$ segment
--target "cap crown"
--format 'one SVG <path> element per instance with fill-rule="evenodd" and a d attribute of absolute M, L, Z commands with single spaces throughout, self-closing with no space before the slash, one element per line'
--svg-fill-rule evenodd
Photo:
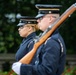
<path fill-rule="evenodd" d="M 25 16 L 21 16 L 20 19 L 19 24 L 16 26 L 19 26 L 29 24 L 37 24 L 36 18 L 35 17 Z"/>
<path fill-rule="evenodd" d="M 39 15 L 42 16 L 40 15 L 44 16 L 46 14 L 59 14 L 60 12 L 60 8 L 63 6 L 59 5 L 55 5 L 43 4 L 36 4 L 35 6 L 38 10 L 38 17 Z"/>

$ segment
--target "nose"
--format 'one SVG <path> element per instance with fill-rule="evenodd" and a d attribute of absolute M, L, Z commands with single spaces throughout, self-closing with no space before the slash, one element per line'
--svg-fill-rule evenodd
<path fill-rule="evenodd" d="M 18 31 L 20 31 L 20 28 L 18 28 Z"/>
<path fill-rule="evenodd" d="M 37 18 L 37 22 L 40 22 L 39 18 L 38 20 Z"/>

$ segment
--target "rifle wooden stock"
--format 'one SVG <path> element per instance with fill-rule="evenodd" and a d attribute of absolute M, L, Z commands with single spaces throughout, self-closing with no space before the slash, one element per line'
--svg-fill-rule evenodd
<path fill-rule="evenodd" d="M 66 20 L 67 17 L 68 19 L 69 15 L 71 15 L 76 9 L 76 3 L 72 5 L 58 18 L 53 24 L 52 23 L 50 30 L 44 35 L 39 39 L 39 41 L 35 43 L 33 49 L 28 53 L 20 60 L 18 61 L 24 64 L 29 64 L 32 60 L 39 46 L 45 42 L 49 36 L 53 35 L 52 34 L 60 25 L 61 24 Z M 14 75 L 10 73 L 9 73 L 8 75 Z M 45 33 L 45 32 L 44 31 L 44 33 Z"/>

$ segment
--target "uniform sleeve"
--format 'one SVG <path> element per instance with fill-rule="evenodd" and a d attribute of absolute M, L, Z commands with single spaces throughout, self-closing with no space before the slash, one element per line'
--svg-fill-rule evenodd
<path fill-rule="evenodd" d="M 27 49 L 28 47 L 28 51 L 32 50 L 34 45 L 34 41 L 32 41 L 28 44 Z"/>
<path fill-rule="evenodd" d="M 32 65 L 30 64 L 26 65 L 28 64 L 23 64 L 22 63 L 20 72 L 21 74 L 19 75 L 55 75 L 55 74 L 57 70 L 58 65 L 60 56 L 60 47 L 58 43 L 56 41 L 52 40 L 48 40 L 46 44 L 45 45 L 45 46 L 42 51 L 41 59 L 39 60 L 39 64 Z"/>

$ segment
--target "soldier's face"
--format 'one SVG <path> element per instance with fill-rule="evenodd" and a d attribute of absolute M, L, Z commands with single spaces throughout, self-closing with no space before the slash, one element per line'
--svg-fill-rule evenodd
<path fill-rule="evenodd" d="M 46 15 L 42 17 L 37 20 L 39 29 L 43 31 L 45 31 L 52 22 L 53 19 L 51 15 L 49 14 Z"/>
<path fill-rule="evenodd" d="M 20 26 L 18 30 L 19 31 L 19 35 L 22 37 L 27 37 L 30 29 L 29 28 L 27 25 L 23 25 L 25 26 Z"/>

